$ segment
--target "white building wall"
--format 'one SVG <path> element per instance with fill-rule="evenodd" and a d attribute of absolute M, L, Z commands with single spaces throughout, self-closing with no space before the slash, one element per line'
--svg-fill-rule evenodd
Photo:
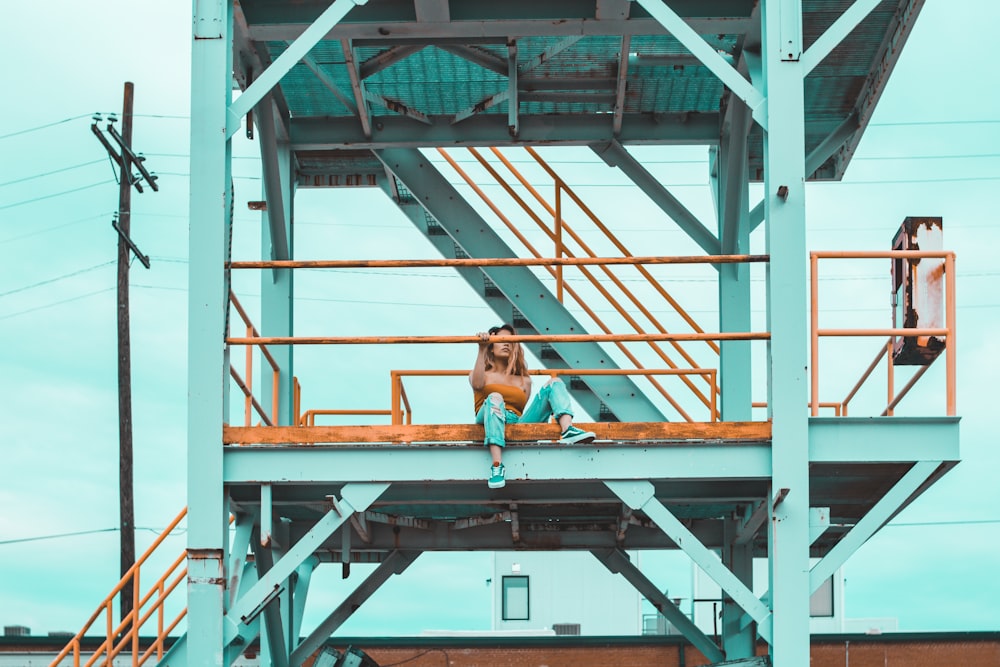
<path fill-rule="evenodd" d="M 551 629 L 557 624 L 579 624 L 581 635 L 638 635 L 641 631 L 641 596 L 621 575 L 613 574 L 589 552 L 495 552 L 493 573 L 493 631 L 534 631 Z M 528 576 L 529 620 L 503 620 L 503 576 Z"/>
<path fill-rule="evenodd" d="M 509 634 L 532 634 L 551 632 L 556 624 L 579 624 L 581 635 L 643 635 L 643 612 L 650 613 L 654 610 L 623 577 L 612 573 L 588 552 L 495 552 L 492 578 L 493 631 Z M 814 593 L 810 631 L 815 634 L 864 632 L 871 634 L 897 631 L 898 624 L 895 618 L 851 618 L 846 615 L 843 572 L 839 570 L 834 573 L 832 583 Z M 677 600 L 682 611 L 690 617 L 704 633 L 712 634 L 720 629 L 721 591 L 718 585 L 699 568 L 685 558 L 689 588 L 674 588 L 682 594 Z M 527 576 L 529 618 L 525 620 L 504 620 L 503 615 L 503 580 L 505 576 Z M 763 596 L 768 586 L 766 559 L 755 559 L 753 591 L 758 597 Z M 661 624 L 660 632 L 671 633 L 677 632 L 668 624 Z M 642 554 L 630 552 L 631 560 L 638 564 Z M 653 574 L 640 567 L 649 577 Z"/>

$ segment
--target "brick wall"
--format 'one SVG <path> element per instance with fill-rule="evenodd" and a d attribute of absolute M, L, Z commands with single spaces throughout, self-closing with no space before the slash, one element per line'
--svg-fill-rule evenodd
<path fill-rule="evenodd" d="M 586 646 L 518 646 L 510 642 L 493 646 L 451 646 L 448 639 L 443 638 L 438 646 L 365 646 L 362 639 L 355 646 L 366 653 L 382 667 L 401 665 L 413 667 L 697 667 L 711 664 L 700 652 L 686 645 L 616 643 L 598 644 L 591 639 Z M 988 638 L 969 640 L 936 639 L 907 641 L 889 637 L 853 639 L 838 641 L 814 641 L 811 650 L 811 667 L 1000 667 L 1000 635 Z M 759 646 L 759 652 L 766 651 L 765 647 Z"/>

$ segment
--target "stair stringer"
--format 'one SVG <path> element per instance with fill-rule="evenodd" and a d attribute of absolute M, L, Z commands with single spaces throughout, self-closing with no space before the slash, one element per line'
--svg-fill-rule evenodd
<path fill-rule="evenodd" d="M 373 151 L 385 167 L 389 177 L 398 180 L 413 196 L 414 204 L 396 201 L 407 216 L 445 257 L 455 257 L 457 248 L 471 257 L 518 257 L 515 253 L 434 166 L 416 149 L 391 148 Z M 523 315 L 535 333 L 587 333 L 585 329 L 526 266 L 458 268 L 462 276 L 504 321 L 512 321 L 515 310 Z M 591 391 L 574 390 L 574 396 L 583 398 L 580 405 L 598 417 L 602 403 L 619 421 L 666 421 L 666 417 L 629 376 L 591 376 L 582 381 Z M 552 349 L 559 355 L 557 360 L 544 355 L 554 368 L 594 368 L 613 369 L 619 367 L 596 342 L 552 344 Z M 430 234 L 422 214 L 415 215 L 415 205 L 439 222 L 446 235 Z M 486 276 L 496 285 L 502 296 L 486 296 L 481 276 Z M 539 346 L 529 348 L 539 357 L 543 356 Z M 530 333 L 520 326 L 522 333 Z"/>
<path fill-rule="evenodd" d="M 380 185 L 401 210 L 445 258 L 458 257 L 454 240 L 444 232 L 439 223 L 413 198 L 407 194 L 395 194 L 389 180 L 380 178 Z M 499 321 L 513 324 L 522 335 L 539 333 L 502 293 L 488 288 L 486 275 L 477 267 L 454 267 L 459 274 L 495 313 Z M 581 387 L 581 382 L 572 380 L 566 383 L 572 396 L 587 413 L 601 419 L 613 421 L 618 419 L 589 387 Z M 538 358 L 543 359 L 549 368 L 568 369 L 569 365 L 552 347 L 537 343 L 524 343 L 526 347 Z M 390 173 L 386 178 L 396 180 Z"/>

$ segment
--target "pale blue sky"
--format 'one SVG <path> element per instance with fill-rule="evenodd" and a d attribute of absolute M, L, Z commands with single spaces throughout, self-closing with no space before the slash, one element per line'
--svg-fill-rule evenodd
<path fill-rule="evenodd" d="M 36 633 L 77 629 L 118 578 L 117 496 L 117 405 L 115 319 L 115 234 L 109 223 L 118 198 L 111 168 L 89 129 L 91 112 L 120 112 L 123 81 L 135 81 L 135 146 L 160 176 L 161 192 L 134 195 L 133 238 L 152 259 L 151 271 L 133 264 L 132 319 L 137 540 L 141 550 L 185 503 L 185 451 L 189 3 L 104 2 L 99 5 L 62 1 L 54 3 L 5 3 L 0 33 L 10 55 L 0 77 L 5 103 L 0 114 L 0 446 L 0 625 L 25 624 Z M 1000 6 L 989 0 L 928 1 L 844 182 L 809 186 L 809 249 L 885 249 L 906 215 L 943 215 L 946 247 L 958 252 L 959 386 L 963 462 L 858 552 L 846 566 L 848 615 L 897 618 L 904 631 L 1000 629 L 1000 582 L 995 575 L 1000 538 L 1000 492 L 995 480 L 1000 460 L 991 413 L 1000 368 L 994 338 L 1000 315 L 996 194 L 1000 177 L 1000 113 L 991 43 L 968 39 L 970 25 L 1000 23 Z M 368 276 L 360 294 L 360 274 L 301 274 L 299 334 L 467 334 L 493 323 L 493 317 L 458 277 L 440 268 L 403 282 L 381 273 Z M 486 629 L 490 620 L 487 555 L 427 555 L 384 587 L 340 633 L 416 633 L 425 628 Z M 297 238 L 302 258 L 321 243 L 354 257 L 433 257 L 434 251 L 379 191 L 307 192 L 297 198 Z M 389 368 L 465 368 L 472 361 L 468 349 L 420 346 L 385 352 L 378 362 L 344 349 L 303 351 L 296 359 L 309 407 L 386 407 Z M 663 216 L 585 150 L 546 153 L 562 171 L 592 205 L 614 222 L 630 245 L 660 254 L 697 253 L 680 232 L 665 227 Z M 823 283 L 824 322 L 888 324 L 886 266 L 861 264 Z M 635 151 L 690 208 L 710 219 L 705 148 Z M 928 373 L 898 412 L 943 414 L 943 361 Z M 241 204 L 236 208 L 235 257 L 256 258 L 259 252 L 258 220 Z M 417 406 L 419 421 L 467 421 L 464 387 L 455 386 L 455 403 Z M 235 160 L 237 202 L 260 198 L 254 159 Z M 715 290 L 699 272 L 669 278 L 696 314 L 700 295 Z M 310 613 L 342 592 L 339 568 L 320 569 Z M 651 577 L 682 596 L 689 574 L 672 556 Z M 857 375 L 849 368 L 846 376 L 824 375 L 824 390 L 841 397 Z M 254 312 L 257 277 L 239 276 L 235 287 Z M 461 593 L 465 606 L 432 606 L 428 599 Z M 326 382 L 332 372 L 356 374 L 351 386 Z M 875 351 L 871 340 L 858 355 L 858 374 Z M 622 197 L 635 198 L 627 221 L 618 214 Z M 236 154 L 252 158 L 257 148 L 241 140 Z M 713 311 L 702 309 L 699 319 L 713 330 Z M 32 541 L 26 539 L 85 531 L 89 534 Z M 350 332 L 332 323 L 350 318 Z M 170 538 L 179 554 L 185 538 Z"/>

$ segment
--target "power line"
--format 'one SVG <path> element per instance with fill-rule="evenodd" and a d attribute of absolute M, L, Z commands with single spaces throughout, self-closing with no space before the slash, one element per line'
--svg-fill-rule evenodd
<path fill-rule="evenodd" d="M 7 186 L 28 181 L 84 167 L 103 162 L 103 159 L 99 159 L 62 168 L 43 173 L 14 180 L 3 183 L 0 183 L 0 187 Z"/>
<path fill-rule="evenodd" d="M 26 233 L 18 236 L 10 237 L 6 239 L 0 239 L 0 245 L 20 240 L 34 236 L 54 231 L 80 223 L 112 216 L 112 212 L 108 211 L 95 215 L 77 219 L 58 225 Z"/>
<path fill-rule="evenodd" d="M 0 316 L 0 320 L 10 319 L 17 316 L 46 309 L 87 298 L 95 295 L 115 289 L 115 287 L 108 287 L 59 301 L 12 313 L 6 315 Z"/>
<path fill-rule="evenodd" d="M 23 286 L 9 291 L 0 293 L 0 297 L 6 296 L 31 289 L 50 284 L 104 267 L 114 263 L 115 259 L 89 267 L 72 272 L 53 278 L 37 282 L 30 285 Z"/>
<path fill-rule="evenodd" d="M 7 205 L 0 206 L 0 210 L 7 209 L 57 197 L 104 185 L 115 182 L 112 178 L 104 181 L 94 183 L 84 186 L 47 195 L 45 195 Z"/>
<path fill-rule="evenodd" d="M 884 127 L 907 126 L 959 125 L 984 124 L 1000 124 L 1000 120 L 996 119 L 973 119 L 969 120 L 950 120 L 928 121 L 903 121 L 874 123 L 870 123 L 867 127 Z"/>
<path fill-rule="evenodd" d="M 0 140 L 9 138 L 37 131 L 49 128 L 83 118 L 91 117 L 91 114 L 83 114 L 67 118 L 57 121 L 17 131 L 4 135 L 0 135 Z"/>
<path fill-rule="evenodd" d="M 111 532 L 116 532 L 121 529 L 117 527 L 109 528 L 53 534 L 24 538 L 18 538 L 0 541 L 0 545 L 14 544 L 72 537 Z M 152 532 L 159 535 L 164 530 L 150 527 L 137 527 L 134 529 Z M 185 533 L 187 528 L 176 528 L 170 533 Z"/>

